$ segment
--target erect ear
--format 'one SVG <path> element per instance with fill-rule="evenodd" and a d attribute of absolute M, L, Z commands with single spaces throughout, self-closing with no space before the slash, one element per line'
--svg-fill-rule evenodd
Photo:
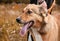
<path fill-rule="evenodd" d="M 56 1 L 57 0 L 51 0 L 53 1 L 49 9 L 48 8 L 48 12 L 50 15 L 52 11 L 56 4 L 55 5 Z"/>
<path fill-rule="evenodd" d="M 39 14 L 41 14 L 41 13 L 45 15 L 49 13 L 48 12 L 47 8 L 45 8 L 42 6 L 37 7 L 39 8 Z"/>

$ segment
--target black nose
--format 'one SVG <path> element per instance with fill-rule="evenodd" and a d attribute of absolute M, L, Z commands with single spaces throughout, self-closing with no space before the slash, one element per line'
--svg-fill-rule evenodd
<path fill-rule="evenodd" d="M 15 20 L 19 23 L 21 23 L 21 19 L 19 18 L 18 18 Z"/>

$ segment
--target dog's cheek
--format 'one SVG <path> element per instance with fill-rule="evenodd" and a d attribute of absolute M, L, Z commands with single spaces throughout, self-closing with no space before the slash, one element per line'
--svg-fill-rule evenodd
<path fill-rule="evenodd" d="M 36 20 L 34 24 L 34 27 L 39 28 L 41 27 L 41 22 L 37 20 Z"/>

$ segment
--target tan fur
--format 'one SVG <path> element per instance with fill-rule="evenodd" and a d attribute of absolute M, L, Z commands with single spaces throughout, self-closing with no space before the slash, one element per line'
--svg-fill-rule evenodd
<path fill-rule="evenodd" d="M 45 27 L 41 28 L 40 32 L 44 41 L 58 41 L 58 27 L 56 22 L 57 22 L 54 16 L 50 16 L 49 14 L 48 18 L 49 17 L 48 23 Z"/>
<path fill-rule="evenodd" d="M 48 13 L 50 13 L 54 7 L 55 5 L 55 0 L 54 1 L 52 5 L 48 10 Z"/>
<path fill-rule="evenodd" d="M 58 27 L 56 19 L 57 20 L 55 17 L 56 16 L 51 15 L 47 13 L 47 9 L 43 8 L 42 6 L 33 4 L 30 4 L 26 7 L 25 7 L 23 11 L 25 11 L 20 15 L 21 21 L 22 22 L 27 22 L 33 20 L 34 22 L 33 28 L 34 28 L 38 29 L 35 31 L 39 32 L 39 33 L 41 36 L 43 41 L 58 41 Z M 29 15 L 28 10 L 32 12 L 33 13 L 30 13 Z M 44 25 L 44 23 L 45 23 L 45 24 Z"/>
<path fill-rule="evenodd" d="M 60 14 L 54 14 L 55 18 L 56 16 L 58 27 L 58 32 L 59 30 L 58 35 L 58 41 L 60 41 Z"/>

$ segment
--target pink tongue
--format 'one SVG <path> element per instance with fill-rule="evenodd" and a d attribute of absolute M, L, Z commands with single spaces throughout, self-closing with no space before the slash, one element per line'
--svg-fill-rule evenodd
<path fill-rule="evenodd" d="M 27 30 L 30 26 L 32 23 L 27 23 L 27 24 L 23 26 L 20 32 L 20 35 L 23 36 L 26 34 Z"/>

